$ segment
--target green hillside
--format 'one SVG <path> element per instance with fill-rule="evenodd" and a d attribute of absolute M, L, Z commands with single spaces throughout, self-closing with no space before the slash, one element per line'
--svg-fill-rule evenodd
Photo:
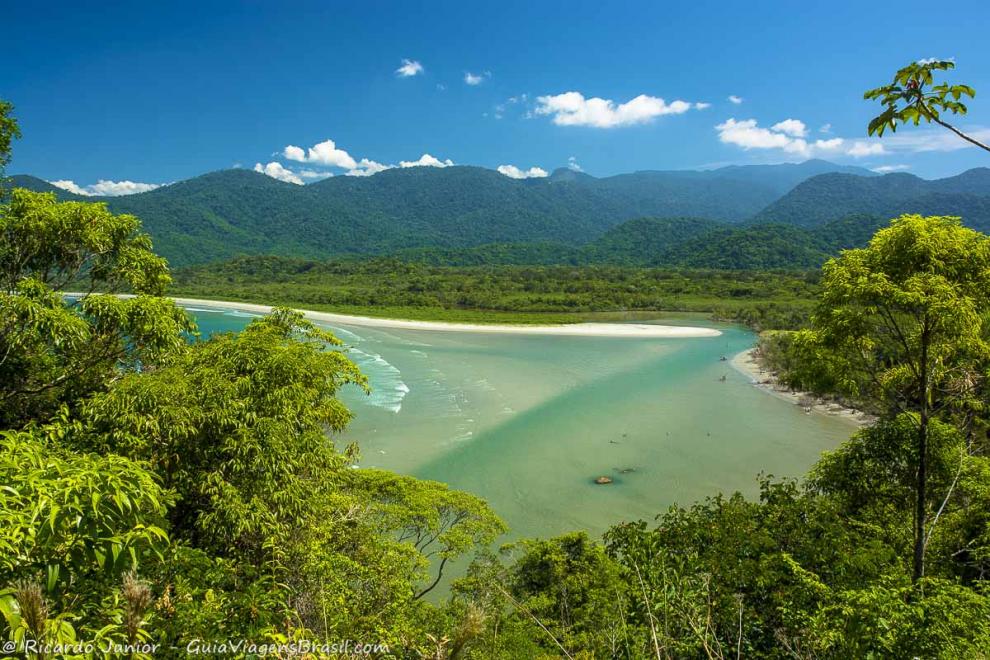
<path fill-rule="evenodd" d="M 928 181 L 906 174 L 875 175 L 859 168 L 839 167 L 821 160 L 797 164 L 729 167 L 710 171 L 639 172 L 598 179 L 583 173 L 560 169 L 545 179 L 514 180 L 482 167 L 392 169 L 369 177 L 335 177 L 306 186 L 292 185 L 246 169 L 214 172 L 147 192 L 123 197 L 102 198 L 114 212 L 138 215 L 158 248 L 175 267 L 228 260 L 241 255 L 266 254 L 314 259 L 394 255 L 403 260 L 451 266 L 486 265 L 604 264 L 743 269 L 816 267 L 837 249 L 863 244 L 878 222 L 905 212 L 962 215 L 966 223 L 980 229 L 990 229 L 990 169 L 975 169 L 947 179 Z M 14 176 L 13 185 L 57 193 L 62 199 L 98 199 L 76 196 L 34 177 Z M 849 217 L 870 218 L 865 224 Z"/>
<path fill-rule="evenodd" d="M 983 230 L 990 228 L 990 168 L 976 168 L 954 177 L 929 181 L 904 173 L 889 174 L 879 177 L 864 177 L 841 173 L 820 174 L 803 182 L 755 216 L 752 223 L 775 223 L 809 227 L 815 227 L 854 213 L 864 213 L 888 217 L 894 217 L 908 212 L 926 215 L 960 215 L 968 226 Z"/>
<path fill-rule="evenodd" d="M 393 169 L 368 177 L 335 177 L 306 186 L 294 186 L 248 170 L 229 170 L 210 173 L 144 193 L 103 199 L 114 212 L 136 214 L 154 239 L 156 248 L 176 266 L 218 261 L 244 254 L 270 254 L 311 258 L 381 254 L 429 248 L 458 249 L 494 244 L 552 243 L 573 248 L 589 243 L 624 221 L 639 217 L 701 217 L 728 222 L 742 222 L 773 202 L 795 182 L 824 170 L 848 170 L 819 160 L 796 165 L 738 167 L 707 171 L 639 172 L 600 179 L 563 169 L 544 179 L 514 180 L 485 168 L 467 167 Z M 63 199 L 82 199 L 34 177 L 16 176 L 13 185 L 57 193 Z M 493 255 L 479 254 L 472 258 L 487 260 Z M 527 259 L 548 260 L 531 254 Z"/>

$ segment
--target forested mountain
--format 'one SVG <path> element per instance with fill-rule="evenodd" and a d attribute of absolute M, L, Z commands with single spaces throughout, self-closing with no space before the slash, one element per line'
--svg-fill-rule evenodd
<path fill-rule="evenodd" d="M 775 223 L 814 227 L 853 213 L 864 213 L 892 217 L 908 212 L 926 215 L 960 215 L 968 226 L 983 230 L 990 228 L 990 168 L 976 168 L 953 177 L 930 181 L 905 173 L 896 173 L 878 177 L 863 177 L 842 173 L 821 174 L 804 181 L 754 217 L 752 223 Z"/>
<path fill-rule="evenodd" d="M 734 167 L 708 171 L 648 171 L 603 178 L 561 169 L 546 179 L 514 180 L 485 168 L 467 167 L 393 169 L 368 177 L 335 177 L 303 187 L 285 183 L 252 171 L 232 170 L 211 173 L 144 193 L 104 199 L 114 212 L 136 214 L 154 239 L 156 248 L 175 265 L 205 263 L 243 254 L 274 254 L 313 257 L 388 253 L 412 248 L 462 248 L 497 243 L 557 243 L 576 247 L 593 240 L 621 222 L 642 216 L 663 217 L 695 216 L 736 223 L 752 216 L 785 192 L 792 183 L 823 171 L 850 171 L 823 161 L 811 161 L 797 165 Z M 83 199 L 33 177 L 15 176 L 14 186 L 56 191 L 62 199 Z"/>
<path fill-rule="evenodd" d="M 798 164 L 735 166 L 707 171 L 647 171 L 601 178 L 561 168 L 545 179 L 516 180 L 479 167 L 411 168 L 390 170 L 368 177 L 334 177 L 304 187 L 285 183 L 252 171 L 230 170 L 211 173 L 140 194 L 103 199 L 114 212 L 136 214 L 154 239 L 156 248 L 177 266 L 220 261 L 244 254 L 269 254 L 317 259 L 394 253 L 404 259 L 452 265 L 586 263 L 742 268 L 812 267 L 839 248 L 862 244 L 881 220 L 906 212 L 962 215 L 967 224 L 982 229 L 990 228 L 990 169 L 977 169 L 946 179 L 927 181 L 906 173 L 878 176 L 861 168 L 837 166 L 820 160 Z M 16 176 L 13 185 L 57 192 L 62 199 L 84 199 L 32 177 Z M 871 216 L 868 223 L 844 220 L 852 215 Z M 815 229 L 811 234 L 793 229 Z"/>

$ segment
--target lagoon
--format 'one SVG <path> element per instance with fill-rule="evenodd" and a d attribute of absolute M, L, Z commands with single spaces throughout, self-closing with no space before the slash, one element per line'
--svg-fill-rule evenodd
<path fill-rule="evenodd" d="M 446 483 L 484 498 L 509 525 L 511 538 L 546 536 L 582 528 L 595 536 L 621 520 L 649 519 L 676 502 L 685 506 L 718 492 L 756 494 L 759 474 L 799 478 L 821 454 L 847 438 L 857 428 L 847 419 L 806 412 L 753 386 L 749 378 L 719 359 L 750 348 L 756 339 L 750 331 L 733 325 L 707 324 L 723 332 L 717 337 L 657 338 L 552 336 L 359 327 L 336 323 L 329 327 L 347 346 L 348 353 L 370 379 L 371 395 L 347 387 L 341 397 L 355 414 L 350 427 L 336 439 L 339 443 L 357 442 L 362 452 L 361 466 L 382 468 Z M 255 314 L 245 311 L 188 306 L 204 335 L 241 329 Z M 599 475 L 614 481 L 605 486 L 593 483 Z"/>

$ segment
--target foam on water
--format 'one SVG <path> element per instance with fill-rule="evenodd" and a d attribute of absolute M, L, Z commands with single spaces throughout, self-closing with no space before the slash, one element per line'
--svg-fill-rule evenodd
<path fill-rule="evenodd" d="M 263 316 L 262 314 L 253 313 L 236 310 L 225 310 L 224 313 L 225 316 L 229 316 L 241 318 L 259 318 Z"/>
<path fill-rule="evenodd" d="M 350 348 L 346 352 L 367 377 L 372 390 L 369 397 L 360 399 L 366 404 L 387 409 L 397 414 L 401 409 L 403 400 L 410 390 L 407 384 L 403 381 L 401 371 L 378 354 L 366 352 L 356 348 Z"/>
<path fill-rule="evenodd" d="M 364 341 L 364 338 L 346 329 L 336 326 L 325 325 L 324 327 L 329 330 L 339 339 L 354 342 L 360 342 Z"/>

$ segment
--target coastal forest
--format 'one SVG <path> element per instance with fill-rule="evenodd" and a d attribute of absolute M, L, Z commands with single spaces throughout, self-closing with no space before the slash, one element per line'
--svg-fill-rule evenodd
<path fill-rule="evenodd" d="M 18 179 L 4 181 L 0 195 L 0 637 L 4 642 L 32 643 L 30 657 L 185 657 L 190 639 L 260 639 L 276 650 L 212 650 L 237 656 L 452 658 L 985 658 L 990 651 L 990 227 L 987 169 L 934 183 L 906 176 L 820 173 L 792 184 L 730 184 L 724 197 L 700 194 L 725 182 L 726 172 L 691 178 L 675 209 L 635 208 L 618 192 L 642 186 L 642 177 L 605 182 L 573 178 L 487 193 L 538 198 L 549 210 L 539 224 L 524 213 L 502 216 L 490 234 L 443 242 L 391 244 L 398 239 L 384 211 L 366 216 L 377 249 L 358 255 L 355 223 L 315 227 L 285 204 L 279 210 L 306 226 L 311 239 L 274 236 L 267 254 L 256 226 L 229 227 L 229 242 L 217 239 L 226 220 L 199 202 L 207 178 L 229 179 L 246 191 L 258 184 L 270 214 L 282 196 L 322 194 L 241 171 L 209 175 L 110 203 L 73 198 Z M 598 539 L 580 531 L 499 546 L 506 527 L 487 502 L 442 484 L 375 469 L 357 469 L 361 447 L 334 442 L 353 415 L 338 397 L 342 387 L 368 387 L 338 338 L 307 321 L 291 307 L 398 316 L 519 323 L 657 317 L 658 312 L 702 312 L 759 329 L 761 355 L 785 383 L 807 392 L 836 397 L 876 416 L 837 448 L 825 453 L 801 480 L 758 475 L 757 495 L 715 494 L 703 501 L 679 503 L 649 520 L 619 523 Z M 972 89 L 932 82 L 953 67 L 952 61 L 914 63 L 897 72 L 891 84 L 866 93 L 884 110 L 870 126 L 871 134 L 918 121 L 946 123 Z M 240 332 L 203 336 L 171 296 L 183 295 L 280 304 Z M 357 182 L 335 179 L 311 186 L 369 200 L 367 186 L 389 188 L 380 207 L 403 206 L 400 176 L 438 177 L 439 172 L 385 172 Z M 11 103 L 0 102 L 0 169 L 20 133 Z M 162 203 L 175 228 L 149 230 L 142 208 L 165 195 L 187 201 Z M 440 220 L 431 228 L 408 221 L 405 230 L 435 237 L 449 236 Z M 467 568 L 447 589 L 438 588 L 450 563 L 460 561 Z M 342 639 L 376 648 L 331 647 Z M 247 193 L 229 202 L 258 208 Z M 883 193 L 892 176 L 902 194 Z M 869 206 L 838 202 L 859 195 Z"/>

